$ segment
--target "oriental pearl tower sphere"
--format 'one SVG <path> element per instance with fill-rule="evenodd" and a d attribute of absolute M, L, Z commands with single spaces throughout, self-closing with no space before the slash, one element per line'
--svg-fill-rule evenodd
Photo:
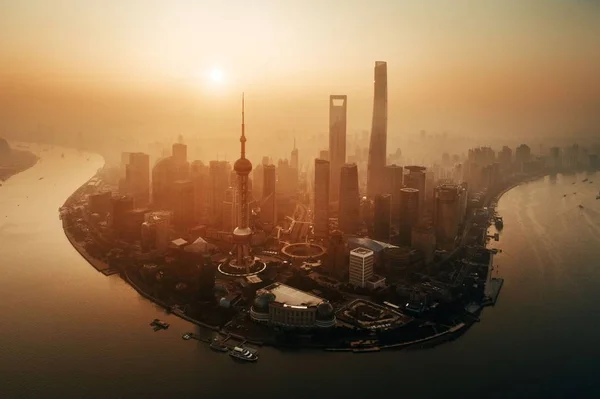
<path fill-rule="evenodd" d="M 241 157 L 234 163 L 234 169 L 238 178 L 239 208 L 238 226 L 233 230 L 233 238 L 235 245 L 235 251 L 236 257 L 228 264 L 233 268 L 246 273 L 250 273 L 255 263 L 254 257 L 250 253 L 250 245 L 252 232 L 248 225 L 248 176 L 252 169 L 252 164 L 245 156 L 245 142 L 246 144 L 244 117 L 244 96 L 242 96 L 242 114 L 241 135 L 240 139 L 241 147 Z"/>

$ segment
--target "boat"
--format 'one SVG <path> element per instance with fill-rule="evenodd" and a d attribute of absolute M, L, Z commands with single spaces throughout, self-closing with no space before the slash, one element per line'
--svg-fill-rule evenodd
<path fill-rule="evenodd" d="M 503 227 L 503 218 L 501 217 L 496 217 L 495 222 L 495 227 L 498 229 L 502 229 Z"/>
<path fill-rule="evenodd" d="M 581 205 L 578 205 L 580 209 L 584 209 L 584 206 L 580 204 Z"/>
<path fill-rule="evenodd" d="M 564 194 L 563 197 L 566 197 L 567 195 L 568 194 Z"/>
<path fill-rule="evenodd" d="M 223 344 L 223 342 L 217 339 L 214 339 L 209 346 L 212 350 L 220 352 L 228 352 L 229 350 L 229 348 Z"/>
<path fill-rule="evenodd" d="M 189 332 L 191 333 L 186 333 L 182 335 L 182 339 L 187 340 L 191 339 L 193 334 L 193 333 Z"/>
<path fill-rule="evenodd" d="M 254 362 L 258 360 L 258 354 L 246 348 L 235 346 L 229 353 L 229 355 L 235 359 L 243 360 L 245 361 Z"/>
<path fill-rule="evenodd" d="M 152 326 L 158 327 L 164 329 L 168 329 L 170 325 L 169 324 L 158 319 L 154 319 L 150 324 Z"/>
<path fill-rule="evenodd" d="M 587 182 L 588 180 L 588 178 L 587 178 L 582 181 L 583 182 Z"/>

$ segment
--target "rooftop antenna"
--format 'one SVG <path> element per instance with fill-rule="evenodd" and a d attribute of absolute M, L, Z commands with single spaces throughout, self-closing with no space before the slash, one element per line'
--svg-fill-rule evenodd
<path fill-rule="evenodd" d="M 244 159 L 245 157 L 245 145 L 246 141 L 245 132 L 245 117 L 244 119 L 245 114 L 245 110 L 244 93 L 242 93 L 242 113 L 241 134 L 240 140 L 241 146 L 241 158 Z"/>

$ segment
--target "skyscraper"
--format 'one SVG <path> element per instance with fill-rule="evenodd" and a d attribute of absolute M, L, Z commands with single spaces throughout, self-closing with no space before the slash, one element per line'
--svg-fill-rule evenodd
<path fill-rule="evenodd" d="M 436 244 L 434 229 L 427 223 L 419 223 L 412 228 L 411 243 L 411 247 L 419 252 L 423 255 L 424 263 L 429 264 L 433 261 Z"/>
<path fill-rule="evenodd" d="M 327 257 L 326 270 L 333 276 L 334 276 L 341 281 L 348 273 L 348 254 L 345 241 L 344 241 L 342 232 L 338 230 L 333 230 L 330 235 L 327 244 Z"/>
<path fill-rule="evenodd" d="M 238 176 L 239 213 L 238 221 L 238 225 L 233 232 L 233 237 L 235 244 L 235 251 L 236 255 L 235 259 L 230 262 L 230 266 L 248 273 L 255 262 L 253 257 L 250 254 L 250 245 L 252 232 L 248 224 L 248 216 L 249 212 L 248 205 L 248 176 L 252 169 L 252 165 L 250 161 L 245 158 L 245 147 L 246 139 L 245 134 L 244 111 L 244 98 L 242 95 L 242 112 L 241 135 L 240 139 L 241 147 L 241 155 L 234 165 L 234 169 Z"/>
<path fill-rule="evenodd" d="M 189 171 L 190 165 L 187 159 L 187 145 L 180 143 L 176 143 L 172 145 L 172 159 L 174 163 L 175 172 L 176 176 L 176 180 L 187 180 L 189 177 Z"/>
<path fill-rule="evenodd" d="M 294 145 L 293 149 L 291 153 L 291 159 L 290 163 L 291 167 L 295 169 L 297 174 L 299 170 L 299 157 L 298 150 L 296 147 L 296 141 L 294 138 Z"/>
<path fill-rule="evenodd" d="M 166 157 L 157 161 L 152 170 L 152 200 L 155 209 L 171 209 L 170 197 L 173 185 L 177 179 L 174 161 L 173 161 L 172 157 Z"/>
<path fill-rule="evenodd" d="M 261 219 L 266 225 L 274 226 L 277 222 L 277 210 L 276 187 L 276 170 L 275 165 L 264 165 L 263 192 L 261 207 Z"/>
<path fill-rule="evenodd" d="M 374 97 L 372 123 L 369 150 L 367 176 L 367 196 L 372 197 L 383 192 L 384 186 L 384 170 L 386 163 L 387 154 L 386 150 L 387 140 L 387 63 L 383 61 L 376 61 L 374 71 Z"/>
<path fill-rule="evenodd" d="M 129 154 L 129 160 L 126 166 L 126 184 L 128 192 L 133 198 L 134 202 L 134 206 L 138 208 L 147 206 L 149 202 L 150 188 L 150 163 L 148 154 L 138 152 Z"/>
<path fill-rule="evenodd" d="M 347 114 L 347 95 L 331 95 L 329 105 L 329 150 L 330 172 L 330 201 L 334 202 L 338 201 L 340 182 L 340 171 L 342 166 L 346 161 L 346 136 Z"/>
<path fill-rule="evenodd" d="M 426 168 L 422 166 L 405 166 L 405 170 L 409 171 L 404 177 L 404 185 L 408 188 L 412 188 L 418 190 L 418 208 L 419 216 L 423 215 L 424 209 L 425 198 L 426 188 Z"/>
<path fill-rule="evenodd" d="M 358 183 L 358 170 L 356 164 L 344 164 L 341 169 L 339 197 L 339 207 L 338 224 L 341 231 L 346 234 L 355 234 L 359 231 L 360 215 L 360 199 Z"/>
<path fill-rule="evenodd" d="M 172 146 L 172 156 L 176 163 L 183 163 L 187 162 L 187 147 L 185 144 L 179 143 L 174 143 Z"/>
<path fill-rule="evenodd" d="M 400 244 L 409 246 L 411 242 L 412 228 L 417 225 L 419 214 L 419 190 L 412 188 L 402 188 L 400 195 L 400 215 L 399 236 Z"/>
<path fill-rule="evenodd" d="M 263 157 L 261 163 L 253 170 L 252 181 L 253 191 L 252 189 L 254 200 L 261 200 L 263 196 L 264 169 L 264 166 L 269 164 L 269 160 L 268 157 Z"/>
<path fill-rule="evenodd" d="M 434 196 L 433 221 L 438 247 L 442 249 L 451 250 L 454 248 L 454 243 L 459 231 L 459 226 L 462 221 L 460 205 L 461 186 L 446 184 L 435 188 Z"/>
<path fill-rule="evenodd" d="M 239 208 L 237 190 L 235 187 L 229 187 L 225 192 L 223 208 L 222 209 L 222 231 L 232 231 L 238 224 L 238 217 L 237 213 Z"/>
<path fill-rule="evenodd" d="M 203 162 L 198 160 L 193 162 L 192 162 L 190 170 L 190 178 L 193 183 L 194 187 L 195 216 L 194 217 L 196 223 L 204 224 L 208 223 L 209 191 L 209 168 L 202 163 Z"/>
<path fill-rule="evenodd" d="M 329 222 L 329 205 L 330 183 L 330 162 L 322 159 L 315 159 L 314 199 L 314 233 L 316 238 L 326 238 L 328 234 Z"/>
<path fill-rule="evenodd" d="M 179 180 L 174 182 L 172 192 L 172 196 L 171 200 L 173 212 L 173 223 L 175 228 L 180 231 L 185 231 L 193 226 L 194 214 L 194 187 L 192 182 L 188 180 Z"/>
<path fill-rule="evenodd" d="M 384 192 L 391 195 L 391 224 L 396 227 L 399 225 L 400 215 L 400 191 L 403 187 L 403 178 L 404 170 L 402 166 L 398 166 L 394 164 L 386 166 L 385 171 L 385 188 Z"/>
<path fill-rule="evenodd" d="M 390 238 L 391 212 L 391 202 L 392 196 L 389 194 L 380 194 L 375 197 L 374 204 L 374 239 L 386 242 L 388 242 Z"/>
<path fill-rule="evenodd" d="M 225 161 L 210 161 L 209 168 L 209 190 L 208 197 L 209 223 L 214 226 L 220 226 L 222 218 L 222 209 L 225 192 L 229 186 L 228 182 L 229 178 L 229 163 Z"/>
<path fill-rule="evenodd" d="M 276 192 L 281 195 L 287 197 L 292 197 L 297 194 L 298 186 L 298 177 L 297 170 L 292 168 L 288 160 L 287 159 L 283 160 L 279 160 L 276 171 L 277 181 Z"/>

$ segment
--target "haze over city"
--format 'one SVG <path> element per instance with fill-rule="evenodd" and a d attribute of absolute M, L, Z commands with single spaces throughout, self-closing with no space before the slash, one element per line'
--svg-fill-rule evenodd
<path fill-rule="evenodd" d="M 480 138 L 501 136 L 590 134 L 600 128 L 600 81 L 597 74 L 600 69 L 600 4 L 594 0 L 469 2 L 465 1 L 410 2 L 398 1 L 222 1 L 51 1 L 24 1 L 3 1 L 0 5 L 0 36 L 4 38 L 0 51 L 0 117 L 3 121 L 3 134 L 12 136 L 39 129 L 56 134 L 129 138 L 147 141 L 169 137 L 230 138 L 233 145 L 239 125 L 237 107 L 241 91 L 247 94 L 247 122 L 251 136 L 261 142 L 275 134 L 288 149 L 293 136 L 307 137 L 327 131 L 327 100 L 330 93 L 348 94 L 348 132 L 369 131 L 372 108 L 372 61 L 380 59 L 388 62 L 390 149 L 403 137 L 421 130 Z M 260 157 L 249 148 L 250 157 Z"/>
<path fill-rule="evenodd" d="M 0 0 L 0 315 L 0 397 L 5 398 L 127 398 L 142 397 L 379 398 L 393 395 L 411 398 L 501 398 L 600 397 L 597 375 L 600 295 L 600 0 L 213 0 L 104 0 Z"/>

